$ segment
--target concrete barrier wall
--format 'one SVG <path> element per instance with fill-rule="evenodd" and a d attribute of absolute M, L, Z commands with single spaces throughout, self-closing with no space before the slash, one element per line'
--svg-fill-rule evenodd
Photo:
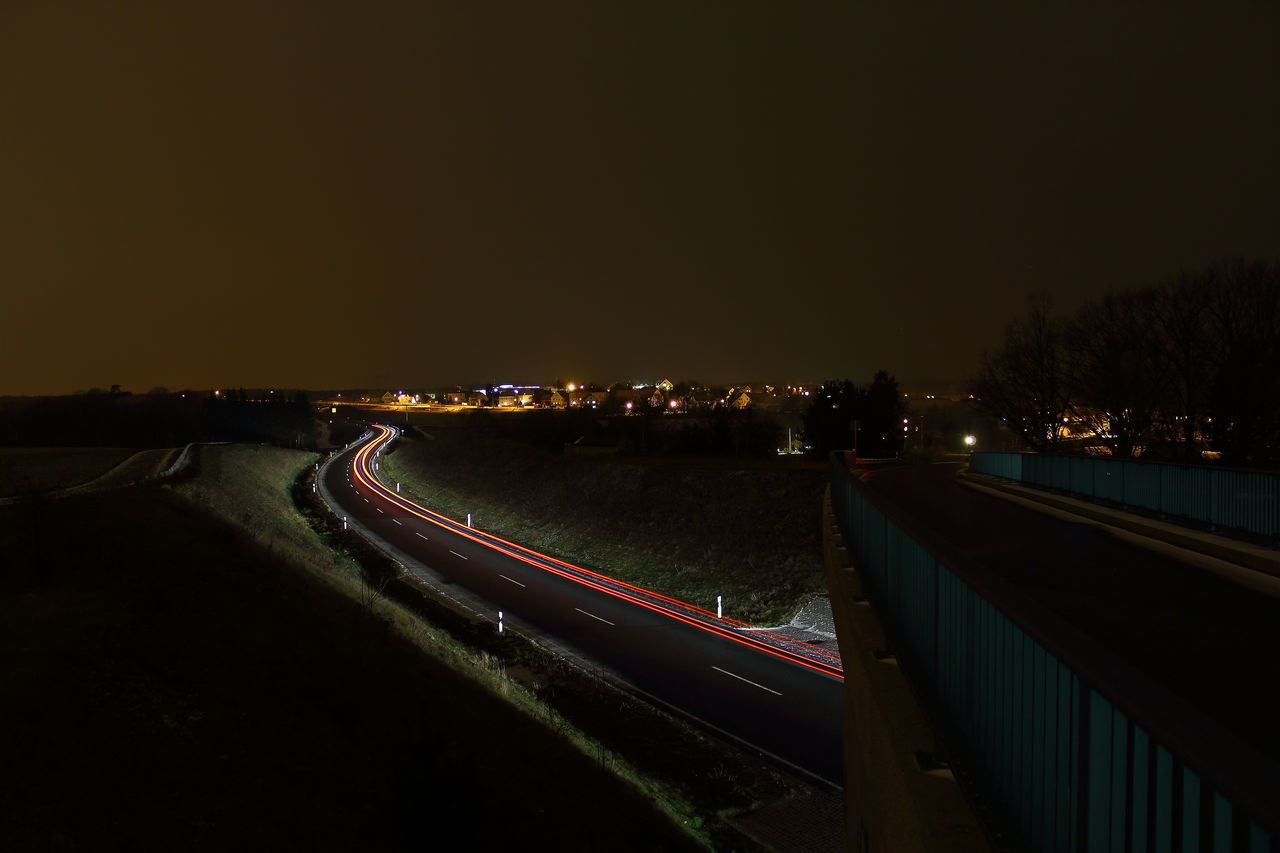
<path fill-rule="evenodd" d="M 861 579 L 851 564 L 831 509 L 829 489 L 823 507 L 824 564 L 845 674 L 844 746 L 846 774 L 846 817 L 851 848 L 859 853 L 950 851 L 965 853 L 990 850 L 979 824 L 949 769 L 934 766 L 930 759 L 936 753 L 934 735 L 895 658 L 883 656 L 887 646 L 881 625 L 862 595 Z"/>

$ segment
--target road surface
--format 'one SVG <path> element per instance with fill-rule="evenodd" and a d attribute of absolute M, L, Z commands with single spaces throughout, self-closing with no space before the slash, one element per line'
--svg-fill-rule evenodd
<path fill-rule="evenodd" d="M 474 529 L 415 504 L 378 479 L 379 455 L 398 433 L 392 428 L 376 425 L 369 434 L 329 460 L 320 475 L 340 514 L 359 521 L 369 532 L 491 603 L 490 617 L 514 615 L 616 673 L 646 693 L 833 786 L 843 787 L 842 738 L 842 677 L 838 654 L 765 631 L 747 631 L 741 622 L 717 618 L 715 613 L 589 572 Z"/>

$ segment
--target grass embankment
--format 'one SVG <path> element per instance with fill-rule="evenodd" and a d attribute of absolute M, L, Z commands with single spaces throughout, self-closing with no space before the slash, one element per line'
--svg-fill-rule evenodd
<path fill-rule="evenodd" d="M 163 473 L 181 456 L 182 447 L 150 449 L 139 451 L 102 475 L 84 484 L 88 489 L 112 488 L 134 484 Z"/>
<path fill-rule="evenodd" d="M 406 640 L 397 617 L 316 580 L 298 564 L 308 558 L 337 584 L 358 583 L 341 557 L 336 561 L 289 503 L 283 484 L 312 457 L 258 448 L 206 448 L 200 452 L 203 475 L 181 487 L 185 497 L 156 486 L 0 507 L 0 727 L 17 735 L 0 744 L 0 838 L 11 849 L 413 849 L 430 846 L 494 849 L 515 843 L 564 849 L 680 849 L 691 841 L 642 798 L 536 719 Z M 224 522 L 195 507 L 192 497 L 207 503 Z"/>
<path fill-rule="evenodd" d="M 548 452 L 517 442 L 487 438 L 473 430 L 424 427 L 421 437 L 410 431 L 383 460 L 386 478 L 400 481 L 421 503 L 458 519 L 471 512 L 476 526 L 567 560 L 703 606 L 714 607 L 716 595 L 724 595 L 727 615 L 758 624 L 785 623 L 810 596 L 825 592 L 822 570 L 819 516 L 825 471 L 786 460 L 658 459 Z"/>
<path fill-rule="evenodd" d="M 0 498 L 22 495 L 40 491 L 53 491 L 87 482 L 101 475 L 138 451 L 128 448 L 99 448 L 89 447 L 67 448 L 25 448 L 0 448 Z"/>
<path fill-rule="evenodd" d="M 317 465 L 319 460 L 315 453 L 256 445 L 234 444 L 195 447 L 194 474 L 173 485 L 174 490 L 220 519 L 244 530 L 261 545 L 288 562 L 311 570 L 329 583 L 349 592 L 359 590 L 360 567 L 351 557 L 336 550 L 317 533 L 294 505 L 289 496 L 290 487 L 304 471 Z"/>

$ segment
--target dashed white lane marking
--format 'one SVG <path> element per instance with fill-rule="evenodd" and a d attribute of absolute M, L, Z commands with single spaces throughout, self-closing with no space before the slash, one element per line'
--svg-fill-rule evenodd
<path fill-rule="evenodd" d="M 597 620 L 605 623 L 612 626 L 616 626 L 615 623 L 597 616 L 579 608 L 575 608 L 576 611 Z"/>
<path fill-rule="evenodd" d="M 712 666 L 712 668 L 720 672 L 779 696 L 784 695 L 780 692 L 772 689 L 736 674 L 723 669 L 717 666 Z"/>
<path fill-rule="evenodd" d="M 449 552 L 454 555 L 465 560 L 468 560 L 469 558 L 456 552 L 457 551 L 450 550 Z"/>
<path fill-rule="evenodd" d="M 392 519 L 393 521 L 399 525 L 403 526 L 403 524 L 400 520 L 396 519 Z"/>
<path fill-rule="evenodd" d="M 380 508 L 375 508 L 377 511 L 383 514 L 385 514 L 385 512 Z"/>
<path fill-rule="evenodd" d="M 499 574 L 499 578 L 500 577 L 514 584 L 522 587 L 522 588 L 527 586 L 520 582 L 501 574 Z"/>
<path fill-rule="evenodd" d="M 414 534 L 426 540 L 429 541 L 429 538 L 419 532 L 417 532 Z"/>
<path fill-rule="evenodd" d="M 370 502 L 369 499 L 365 498 L 362 498 L 366 501 L 364 502 Z"/>

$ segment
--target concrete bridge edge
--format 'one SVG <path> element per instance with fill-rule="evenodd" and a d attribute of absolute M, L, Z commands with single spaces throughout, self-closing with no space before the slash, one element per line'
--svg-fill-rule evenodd
<path fill-rule="evenodd" d="M 845 809 L 850 849 L 859 853 L 953 851 L 960 853 L 987 853 L 991 850 L 978 821 L 949 769 L 933 769 L 920 758 L 935 753 L 934 734 L 895 658 L 890 655 L 881 625 L 863 594 L 863 587 L 835 521 L 828 487 L 823 498 L 822 525 L 824 568 L 845 675 L 844 718 Z"/>

